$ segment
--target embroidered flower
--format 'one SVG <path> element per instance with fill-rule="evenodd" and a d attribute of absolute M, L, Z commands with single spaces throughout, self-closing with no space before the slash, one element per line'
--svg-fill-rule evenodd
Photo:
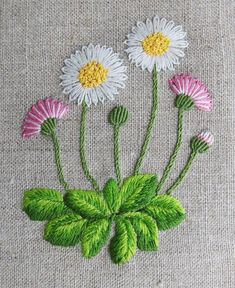
<path fill-rule="evenodd" d="M 142 22 L 137 22 L 137 25 L 132 28 L 132 32 L 126 37 L 128 38 L 125 42 L 129 47 L 126 51 L 129 55 L 129 59 L 136 64 L 137 67 L 141 67 L 143 71 L 146 67 L 150 73 L 151 71 L 152 73 L 155 63 L 157 71 L 169 69 L 174 70 L 173 64 L 179 64 L 179 58 L 184 56 L 184 52 L 182 50 L 188 46 L 188 42 L 184 39 L 186 35 L 186 33 L 182 31 L 182 26 L 175 26 L 173 21 L 168 22 L 165 18 L 160 19 L 156 15 L 151 22 L 150 18 L 146 20 L 146 23 Z"/>
<path fill-rule="evenodd" d="M 70 101 L 76 101 L 80 105 L 84 100 L 89 107 L 92 103 L 96 105 L 99 101 L 103 103 L 105 99 L 114 100 L 114 95 L 118 94 L 118 88 L 124 88 L 125 86 L 124 82 L 127 78 L 125 73 L 126 67 L 122 65 L 123 61 L 119 57 L 117 53 L 114 53 L 112 48 L 107 48 L 103 46 L 90 44 L 89 46 L 84 46 L 81 51 L 76 51 L 76 53 L 71 55 L 70 59 L 65 59 L 65 65 L 62 69 L 64 74 L 60 76 L 62 80 L 61 84 L 64 88 L 63 92 L 70 95 L 69 96 Z"/>
<path fill-rule="evenodd" d="M 182 105 L 182 107 L 187 108 L 186 102 L 188 105 L 188 110 L 192 108 L 195 105 L 199 110 L 210 111 L 212 110 L 212 99 L 211 94 L 205 84 L 204 84 L 197 79 L 189 75 L 181 74 L 179 75 L 175 75 L 170 81 L 169 79 L 169 84 L 172 91 L 177 95 L 176 105 L 179 109 Z"/>
<path fill-rule="evenodd" d="M 36 136 L 41 133 L 45 135 L 49 135 L 55 129 L 56 125 L 56 119 L 62 119 L 69 110 L 69 106 L 58 100 L 50 98 L 43 99 L 45 100 L 39 100 L 34 106 L 33 104 L 31 108 L 25 117 L 22 129 L 23 130 L 22 135 L 23 138 L 30 138 Z"/>
<path fill-rule="evenodd" d="M 196 152 L 202 153 L 207 151 L 212 145 L 214 142 L 214 137 L 211 132 L 206 131 L 202 131 L 204 132 L 200 132 L 197 136 L 193 137 L 191 144 L 192 150 Z"/>

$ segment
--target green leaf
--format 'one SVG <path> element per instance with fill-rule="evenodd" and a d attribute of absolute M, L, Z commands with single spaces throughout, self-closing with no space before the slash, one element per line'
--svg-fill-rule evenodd
<path fill-rule="evenodd" d="M 108 238 L 110 232 L 111 224 L 111 220 L 109 219 L 99 219 L 101 220 L 89 221 L 87 224 L 82 234 L 81 239 L 82 252 L 84 257 L 89 258 L 96 256 L 99 253 L 106 242 Z"/>
<path fill-rule="evenodd" d="M 157 250 L 159 245 L 158 230 L 156 223 L 153 218 L 144 213 L 140 212 L 131 212 L 124 214 L 123 217 L 127 217 L 131 222 L 134 228 L 137 235 L 137 245 L 140 250 L 145 251 L 155 251 Z"/>
<path fill-rule="evenodd" d="M 144 208 L 145 212 L 156 220 L 159 230 L 166 230 L 174 227 L 180 224 L 185 218 L 185 211 L 180 202 L 176 199 L 170 196 L 166 195 L 158 195 L 160 196 L 156 196 L 148 206 Z"/>
<path fill-rule="evenodd" d="M 130 177 L 125 180 L 120 192 L 122 203 L 120 208 L 120 212 L 126 212 L 135 211 L 140 209 L 147 205 L 152 199 L 154 197 L 157 183 L 156 175 L 146 174 L 144 175 L 138 175 Z"/>
<path fill-rule="evenodd" d="M 120 190 L 117 183 L 114 179 L 109 179 L 105 185 L 103 189 L 103 192 L 104 198 L 106 201 L 110 210 L 114 213 L 116 213 L 120 207 L 121 203 L 121 199 Z"/>
<path fill-rule="evenodd" d="M 34 188 L 24 192 L 23 206 L 23 210 L 27 213 L 31 220 L 36 220 L 41 221 L 46 220 L 50 220 L 63 214 L 72 213 L 72 212 L 69 208 L 65 206 L 62 194 L 58 191 L 46 188 Z"/>
<path fill-rule="evenodd" d="M 48 223 L 45 228 L 44 235 L 44 239 L 51 243 L 51 244 L 61 246 L 73 246 L 77 244 L 80 240 L 80 235 L 82 231 L 84 224 L 86 224 L 87 220 L 83 219 L 80 215 L 76 214 L 72 214 L 68 215 L 65 215 L 54 219 L 49 222 Z"/>
<path fill-rule="evenodd" d="M 79 214 L 84 218 L 93 219 L 93 218 L 98 219 L 110 216 L 111 213 L 107 205 L 102 196 L 100 196 L 97 192 L 93 191 L 77 190 L 71 190 L 65 195 L 64 200 L 66 204 L 66 205 Z"/>
<path fill-rule="evenodd" d="M 137 244 L 137 237 L 134 229 L 129 219 L 119 217 L 121 218 L 116 218 L 116 231 L 115 235 L 111 241 L 110 250 L 111 257 L 113 262 L 117 264 L 123 264 L 127 262 L 136 254 Z"/>

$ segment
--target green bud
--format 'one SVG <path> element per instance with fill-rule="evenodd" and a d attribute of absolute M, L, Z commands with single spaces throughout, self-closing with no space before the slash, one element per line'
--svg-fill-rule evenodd
<path fill-rule="evenodd" d="M 205 152 L 212 146 L 214 141 L 214 137 L 211 132 L 207 131 L 202 131 L 196 136 L 192 138 L 191 143 L 191 147 L 192 151 L 200 153 L 204 153 Z"/>
<path fill-rule="evenodd" d="M 207 151 L 210 147 L 206 142 L 202 140 L 195 136 L 195 137 L 192 138 L 191 143 L 191 148 L 194 152 L 203 153 Z"/>
<path fill-rule="evenodd" d="M 128 111 L 125 107 L 121 106 L 116 106 L 118 107 L 113 108 L 109 114 L 109 122 L 111 125 L 118 126 L 124 125 L 127 122 L 128 118 Z"/>

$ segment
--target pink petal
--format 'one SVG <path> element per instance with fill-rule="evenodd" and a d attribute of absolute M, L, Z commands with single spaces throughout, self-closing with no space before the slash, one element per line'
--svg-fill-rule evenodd
<path fill-rule="evenodd" d="M 51 108 L 51 103 L 52 99 L 50 98 L 46 98 L 44 102 L 45 104 L 45 108 L 47 112 L 47 113 L 49 116 L 49 118 L 54 118 L 53 112 Z"/>
<path fill-rule="evenodd" d="M 24 122 L 27 122 L 32 123 L 39 126 L 43 123 L 42 122 L 36 118 L 35 118 L 31 116 L 30 115 L 29 113 L 26 117 Z"/>
<path fill-rule="evenodd" d="M 50 118 L 45 107 L 45 104 L 43 100 L 39 100 L 37 103 L 38 110 L 40 111 L 43 116 L 44 116 L 45 120 L 49 118 Z"/>
<path fill-rule="evenodd" d="M 40 111 L 39 111 L 37 106 L 36 105 L 32 105 L 30 112 L 34 115 L 39 119 L 43 122 L 42 123 L 44 122 L 45 118 Z"/>
<path fill-rule="evenodd" d="M 22 136 L 24 139 L 28 139 L 38 135 L 40 133 L 36 132 L 25 132 L 25 130 L 22 134 Z"/>
<path fill-rule="evenodd" d="M 41 126 L 46 119 L 51 118 L 55 118 L 59 119 L 63 117 L 68 111 L 69 110 L 69 106 L 65 104 L 61 101 L 49 97 L 44 100 L 39 100 L 36 105 L 32 105 L 32 106 L 28 113 L 27 113 L 22 126 L 22 134 L 23 138 L 30 138 L 34 136 L 39 134 L 41 130 Z"/>

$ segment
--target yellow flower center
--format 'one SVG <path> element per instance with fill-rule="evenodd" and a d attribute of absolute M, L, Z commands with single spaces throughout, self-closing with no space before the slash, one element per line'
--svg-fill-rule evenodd
<path fill-rule="evenodd" d="M 169 49 L 171 42 L 170 38 L 166 36 L 160 32 L 157 32 L 148 36 L 141 42 L 142 44 L 143 50 L 144 48 L 145 53 L 151 56 L 161 56 L 165 54 Z"/>
<path fill-rule="evenodd" d="M 108 73 L 109 71 L 101 64 L 95 61 L 91 61 L 82 68 L 81 69 L 77 78 L 80 83 L 86 88 L 93 88 L 98 86 L 105 82 L 107 79 Z"/>

